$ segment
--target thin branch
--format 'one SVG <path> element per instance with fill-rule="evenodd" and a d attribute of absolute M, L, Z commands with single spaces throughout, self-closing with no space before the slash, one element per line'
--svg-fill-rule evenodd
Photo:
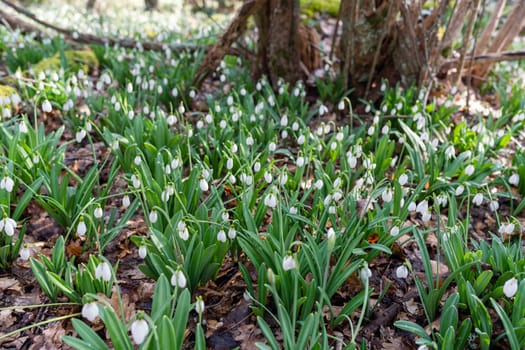
<path fill-rule="evenodd" d="M 508 51 L 506 52 L 494 53 L 490 53 L 474 56 L 475 57 L 466 56 L 466 60 L 472 60 L 473 63 L 481 64 L 496 63 L 506 61 L 514 61 L 525 60 L 525 51 Z M 441 72 L 449 70 L 455 67 L 460 63 L 459 59 L 450 59 L 443 62 L 439 69 Z"/>

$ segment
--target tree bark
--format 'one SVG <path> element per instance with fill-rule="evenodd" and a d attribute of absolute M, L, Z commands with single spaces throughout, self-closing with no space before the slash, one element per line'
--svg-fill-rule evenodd
<path fill-rule="evenodd" d="M 258 33 L 256 73 L 259 76 L 263 74 L 267 75 L 273 87 L 276 89 L 279 79 L 282 79 L 287 82 L 293 83 L 300 79 L 302 74 L 301 66 L 299 38 L 299 0 L 267 0 L 255 16 Z"/>

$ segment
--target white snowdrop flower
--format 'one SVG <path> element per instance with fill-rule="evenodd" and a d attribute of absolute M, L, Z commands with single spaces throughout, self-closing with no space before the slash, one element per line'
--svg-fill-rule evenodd
<path fill-rule="evenodd" d="M 189 236 L 189 231 L 187 227 L 184 227 L 181 231 L 179 228 L 178 233 L 180 238 L 185 241 L 188 240 Z"/>
<path fill-rule="evenodd" d="M 158 218 L 158 214 L 156 210 L 152 210 L 149 214 L 149 218 L 150 222 L 154 224 L 155 223 L 157 222 Z"/>
<path fill-rule="evenodd" d="M 288 271 L 296 268 L 296 262 L 295 258 L 291 255 L 286 255 L 283 259 L 283 261 L 282 266 L 284 271 Z"/>
<path fill-rule="evenodd" d="M 139 178 L 134 174 L 132 174 L 131 179 L 133 187 L 137 189 L 140 188 L 141 184 L 141 182 Z"/>
<path fill-rule="evenodd" d="M 95 321 L 99 314 L 98 306 L 96 302 L 89 302 L 91 303 L 84 304 L 81 313 L 84 318 L 91 322 Z"/>
<path fill-rule="evenodd" d="M 24 261 L 27 261 L 31 255 L 32 253 L 32 249 L 27 246 L 27 244 L 23 244 L 25 245 L 20 249 L 19 254 L 20 258 Z"/>
<path fill-rule="evenodd" d="M 321 116 L 327 113 L 328 112 L 328 108 L 323 104 L 322 103 L 319 107 L 319 116 Z"/>
<path fill-rule="evenodd" d="M 335 239 L 335 230 L 331 227 L 327 230 L 326 237 L 328 240 Z"/>
<path fill-rule="evenodd" d="M 384 135 L 388 134 L 388 133 L 390 129 L 388 125 L 384 125 L 381 130 L 381 133 Z"/>
<path fill-rule="evenodd" d="M 85 129 L 81 129 L 75 133 L 75 138 L 77 142 L 77 143 L 81 143 L 84 138 L 86 137 L 87 133 Z"/>
<path fill-rule="evenodd" d="M 295 131 L 299 130 L 299 124 L 298 122 L 294 122 L 292 125 L 292 130 Z"/>
<path fill-rule="evenodd" d="M 204 126 L 204 122 L 202 120 L 198 120 L 200 121 L 197 121 L 196 126 L 197 129 L 202 129 Z"/>
<path fill-rule="evenodd" d="M 231 152 L 235 154 L 236 152 L 237 154 L 238 149 L 238 145 L 235 143 L 233 143 L 230 148 Z"/>
<path fill-rule="evenodd" d="M 482 203 L 484 199 L 483 194 L 479 193 L 477 193 L 473 198 L 472 202 L 477 206 L 480 206 Z"/>
<path fill-rule="evenodd" d="M 345 102 L 346 101 L 342 100 L 338 103 L 338 109 L 342 111 L 343 110 L 345 109 Z"/>
<path fill-rule="evenodd" d="M 336 142 L 332 142 L 330 145 L 330 149 L 333 151 L 335 151 L 337 147 L 337 143 Z"/>
<path fill-rule="evenodd" d="M 288 178 L 288 177 L 287 173 L 282 173 L 279 177 L 279 184 L 283 186 L 286 185 Z"/>
<path fill-rule="evenodd" d="M 115 112 L 116 111 L 118 112 L 119 110 L 120 112 L 121 106 L 120 102 L 117 101 L 114 105 Z"/>
<path fill-rule="evenodd" d="M 261 167 L 261 166 L 260 162 L 255 162 L 253 168 L 254 172 L 256 172 L 256 173 L 260 171 Z"/>
<path fill-rule="evenodd" d="M 219 124 L 219 127 L 222 129 L 226 128 L 227 124 L 225 120 L 221 120 Z"/>
<path fill-rule="evenodd" d="M 409 273 L 408 268 L 404 265 L 400 265 L 396 270 L 396 277 L 400 279 L 405 279 L 407 278 Z"/>
<path fill-rule="evenodd" d="M 142 158 L 138 155 L 137 156 L 136 155 L 134 159 L 134 163 L 137 167 L 138 166 L 142 163 Z"/>
<path fill-rule="evenodd" d="M 362 268 L 360 271 L 360 276 L 363 281 L 367 281 L 372 275 L 372 274 L 371 270 L 367 267 L 366 268 Z"/>
<path fill-rule="evenodd" d="M 314 184 L 314 188 L 316 188 L 318 190 L 322 189 L 323 185 L 323 181 L 320 179 L 318 179 Z"/>
<path fill-rule="evenodd" d="M 465 169 L 465 173 L 467 176 L 471 176 L 474 172 L 475 169 L 473 165 L 469 164 Z"/>
<path fill-rule="evenodd" d="M 430 221 L 431 217 L 431 212 L 429 211 L 425 211 L 427 212 L 422 213 L 422 220 L 424 223 L 428 223 L 426 222 Z"/>
<path fill-rule="evenodd" d="M 275 102 L 273 98 L 273 96 L 269 96 L 267 100 L 268 104 L 272 107 L 276 106 L 275 105 Z"/>
<path fill-rule="evenodd" d="M 510 235 L 514 232 L 515 226 L 515 224 L 513 223 L 510 223 L 506 224 L 502 224 L 499 228 L 499 233 L 502 234 Z"/>
<path fill-rule="evenodd" d="M 122 205 L 124 209 L 128 208 L 130 205 L 130 197 L 128 195 L 124 195 L 126 196 L 123 196 L 122 201 Z"/>
<path fill-rule="evenodd" d="M 280 124 L 282 127 L 286 127 L 288 124 L 288 117 L 286 114 L 281 117 Z"/>
<path fill-rule="evenodd" d="M 213 122 L 213 118 L 211 114 L 206 114 L 205 119 L 206 123 L 211 124 Z"/>
<path fill-rule="evenodd" d="M 425 345 L 421 345 L 416 349 L 419 350 L 429 350 L 427 346 Z"/>
<path fill-rule="evenodd" d="M 499 208 L 499 202 L 497 200 L 493 200 L 491 201 L 490 201 L 489 205 L 489 209 L 493 212 L 497 211 Z"/>
<path fill-rule="evenodd" d="M 325 198 L 323 202 L 324 206 L 328 206 L 331 202 L 332 201 L 332 197 L 329 193 Z"/>
<path fill-rule="evenodd" d="M 386 84 L 384 83 L 382 83 L 380 87 L 380 91 L 383 92 L 386 90 Z"/>
<path fill-rule="evenodd" d="M 518 281 L 517 279 L 513 277 L 505 282 L 503 287 L 503 291 L 506 297 L 511 298 L 513 298 L 517 292 L 518 288 Z"/>
<path fill-rule="evenodd" d="M 243 88 L 245 87 L 241 88 L 239 92 L 241 96 L 246 96 L 247 92 L 245 88 Z"/>
<path fill-rule="evenodd" d="M 228 221 L 229 219 L 229 213 L 225 211 L 225 213 L 224 211 L 221 215 L 221 219 L 224 221 Z"/>
<path fill-rule="evenodd" d="M 331 128 L 330 124 L 325 124 L 323 128 L 323 132 L 325 135 L 329 133 L 330 133 L 331 129 Z"/>
<path fill-rule="evenodd" d="M 101 279 L 105 281 L 109 281 L 111 278 L 112 272 L 111 274 L 111 269 L 108 263 L 104 262 L 102 262 L 96 267 L 95 272 L 95 274 L 96 278 Z"/>
<path fill-rule="evenodd" d="M 226 164 L 226 166 L 227 170 L 231 170 L 233 167 L 233 160 L 232 158 L 228 158 Z"/>
<path fill-rule="evenodd" d="M 373 123 L 371 124 L 376 125 L 379 123 L 379 116 L 375 115 L 377 116 L 374 116 L 373 121 Z"/>
<path fill-rule="evenodd" d="M 300 145 L 304 144 L 305 140 L 305 136 L 304 135 L 300 135 L 297 140 L 298 145 Z"/>
<path fill-rule="evenodd" d="M 277 207 L 277 203 L 278 204 L 276 195 L 273 193 L 271 193 L 267 195 L 264 200 L 264 204 L 268 207 L 273 209 Z"/>
<path fill-rule="evenodd" d="M 393 195 L 392 191 L 389 187 L 382 192 L 382 198 L 385 203 L 389 203 L 392 199 Z"/>
<path fill-rule="evenodd" d="M 273 177 L 271 173 L 269 172 L 265 172 L 264 174 L 264 178 L 267 183 L 269 184 L 273 181 Z"/>
<path fill-rule="evenodd" d="M 191 90 L 189 93 L 189 97 L 192 99 L 194 99 L 196 96 L 196 92 L 195 90 Z"/>
<path fill-rule="evenodd" d="M 440 207 L 444 207 L 446 206 L 448 202 L 448 198 L 446 194 L 445 193 L 441 193 L 436 197 L 436 201 L 437 203 Z"/>
<path fill-rule="evenodd" d="M 224 230 L 220 230 L 219 232 L 218 230 L 217 237 L 217 241 L 224 243 L 225 243 L 227 239 L 226 234 Z"/>
<path fill-rule="evenodd" d="M 143 319 L 136 319 L 131 325 L 131 333 L 133 341 L 138 345 L 142 344 L 146 338 L 149 332 L 149 327 L 147 321 Z"/>
<path fill-rule="evenodd" d="M 4 176 L 0 182 L 0 189 L 4 189 L 9 193 L 11 193 L 14 187 L 14 181 L 11 177 L 7 176 Z"/>
<path fill-rule="evenodd" d="M 25 134 L 29 133 L 28 132 L 28 129 L 27 124 L 23 121 L 22 120 L 19 124 L 19 129 L 18 129 L 20 133 Z"/>
<path fill-rule="evenodd" d="M 417 204 L 416 211 L 417 212 L 421 214 L 422 214 L 428 211 L 428 201 L 424 200 Z"/>
<path fill-rule="evenodd" d="M 393 236 L 397 236 L 399 233 L 399 227 L 397 226 L 393 226 L 390 230 L 390 235 Z"/>
<path fill-rule="evenodd" d="M 205 309 L 205 304 L 202 298 L 202 296 L 199 296 L 197 299 L 195 306 L 196 313 L 197 312 L 201 316 Z"/>
<path fill-rule="evenodd" d="M 520 178 L 518 174 L 517 173 L 513 173 L 509 178 L 508 181 L 510 185 L 517 186 L 519 185 Z"/>
<path fill-rule="evenodd" d="M 350 155 L 347 157 L 347 161 L 350 168 L 353 169 L 356 167 L 357 163 L 357 158 L 352 155 Z"/>
<path fill-rule="evenodd" d="M 276 145 L 274 142 L 270 142 L 268 146 L 268 148 L 270 152 L 274 152 L 275 151 L 277 146 Z"/>
<path fill-rule="evenodd" d="M 201 190 L 201 191 L 206 192 L 208 191 L 209 187 L 208 182 L 205 180 L 207 179 L 201 178 L 199 182 L 199 186 Z"/>
<path fill-rule="evenodd" d="M 456 189 L 455 191 L 455 195 L 458 196 L 462 195 L 464 191 L 465 187 L 463 185 L 459 185 Z"/>
<path fill-rule="evenodd" d="M 338 132 L 336 135 L 336 139 L 339 143 L 340 142 L 342 141 L 344 137 L 344 133 L 342 132 Z"/>
<path fill-rule="evenodd" d="M 400 186 L 404 186 L 407 182 L 408 180 L 408 178 L 407 174 L 404 173 L 400 175 L 398 181 Z"/>
<path fill-rule="evenodd" d="M 232 227 L 230 227 L 228 231 L 228 237 L 232 240 L 236 238 L 236 234 L 237 234 L 236 230 Z"/>
<path fill-rule="evenodd" d="M 76 232 L 79 237 L 84 237 L 87 231 L 87 227 L 85 223 L 83 218 L 81 218 L 77 226 L 77 228 Z"/>
<path fill-rule="evenodd" d="M 41 107 L 42 111 L 48 113 L 52 112 L 52 106 L 49 100 L 44 100 Z"/>
<path fill-rule="evenodd" d="M 99 206 L 97 206 L 94 211 L 94 217 L 98 219 L 102 218 L 103 214 L 103 209 Z"/>
<path fill-rule="evenodd" d="M 455 157 L 455 150 L 454 146 L 450 145 L 452 146 L 448 146 L 445 151 L 445 155 L 447 159 L 451 159 L 451 158 Z"/>
<path fill-rule="evenodd" d="M 248 136 L 246 139 L 246 145 L 248 146 L 252 146 L 254 144 L 254 140 L 252 136 Z"/>
<path fill-rule="evenodd" d="M 286 139 L 288 136 L 288 131 L 286 130 L 282 130 L 281 133 L 281 137 L 282 139 Z"/>
<path fill-rule="evenodd" d="M 301 157 L 298 157 L 296 161 L 296 165 L 299 167 L 303 167 L 305 163 L 305 161 L 304 157 L 300 156 Z"/>
<path fill-rule="evenodd" d="M 330 206 L 329 205 L 328 212 L 328 213 L 332 215 L 336 214 L 336 206 L 332 206 L 334 205 Z"/>
<path fill-rule="evenodd" d="M 340 191 L 335 191 L 332 196 L 332 197 L 335 202 L 339 202 L 339 201 L 343 196 L 342 192 Z"/>
<path fill-rule="evenodd" d="M 170 281 L 172 285 L 173 286 L 181 289 L 185 288 L 187 284 L 187 280 L 185 274 L 180 268 L 176 270 L 172 276 Z"/>
<path fill-rule="evenodd" d="M 382 113 L 387 113 L 388 109 L 388 107 L 389 106 L 383 105 L 381 109 Z"/>
<path fill-rule="evenodd" d="M 178 122 L 176 121 L 178 121 L 176 116 L 172 114 L 170 114 L 166 119 L 167 124 L 170 126 L 172 126 Z"/>
<path fill-rule="evenodd" d="M 178 168 L 181 163 L 180 159 L 179 158 L 175 158 L 171 161 L 171 165 L 170 163 L 172 169 L 174 169 Z"/>
<path fill-rule="evenodd" d="M 138 250 L 139 257 L 142 259 L 144 259 L 147 255 L 147 247 L 145 245 L 141 245 Z"/>
<path fill-rule="evenodd" d="M 365 108 L 365 113 L 370 113 L 371 109 L 371 108 L 370 104 L 367 104 Z"/>

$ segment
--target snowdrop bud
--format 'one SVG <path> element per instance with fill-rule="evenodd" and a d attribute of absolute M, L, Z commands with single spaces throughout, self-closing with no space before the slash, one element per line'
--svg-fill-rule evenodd
<path fill-rule="evenodd" d="M 156 210 L 152 210 L 149 215 L 149 219 L 152 224 L 156 223 L 158 219 L 158 215 Z"/>
<path fill-rule="evenodd" d="M 382 194 L 382 198 L 385 203 L 389 203 L 392 199 L 393 196 L 392 191 L 390 188 L 388 188 L 384 190 Z"/>
<path fill-rule="evenodd" d="M 270 142 L 268 148 L 270 152 L 274 152 L 275 151 L 277 146 L 276 145 L 274 142 Z"/>
<path fill-rule="evenodd" d="M 254 140 L 252 136 L 248 136 L 246 139 L 246 145 L 248 146 L 252 146 L 254 144 Z"/>
<path fill-rule="evenodd" d="M 473 165 L 469 164 L 465 169 L 465 173 L 467 176 L 471 176 L 474 172 L 475 169 Z"/>
<path fill-rule="evenodd" d="M 81 218 L 77 226 L 77 228 L 76 232 L 79 237 L 84 237 L 87 231 L 87 227 L 85 223 L 83 218 Z"/>
<path fill-rule="evenodd" d="M 321 179 L 319 179 L 314 183 L 314 187 L 318 190 L 322 189 L 323 185 L 323 183 Z"/>
<path fill-rule="evenodd" d="M 122 205 L 124 209 L 128 208 L 130 205 L 130 197 L 128 195 L 124 195 L 126 196 L 123 196 L 122 201 Z"/>
<path fill-rule="evenodd" d="M 503 291 L 506 297 L 510 298 L 514 297 L 517 292 L 518 288 L 518 281 L 517 279 L 513 277 L 505 282 L 504 284 Z"/>
<path fill-rule="evenodd" d="M 390 235 L 393 236 L 397 236 L 399 233 L 399 227 L 397 226 L 393 226 L 390 231 Z"/>
<path fill-rule="evenodd" d="M 19 132 L 24 134 L 28 133 L 28 128 L 26 123 L 22 121 L 21 123 L 20 121 L 19 128 Z"/>
<path fill-rule="evenodd" d="M 27 261 L 31 255 L 31 250 L 25 243 L 23 247 L 23 248 L 20 249 L 19 254 L 21 259 L 25 261 Z"/>
<path fill-rule="evenodd" d="M 52 112 L 52 106 L 49 100 L 44 100 L 41 107 L 43 112 L 49 113 Z"/>
<path fill-rule="evenodd" d="M 408 276 L 408 272 L 409 274 L 408 268 L 404 265 L 400 265 L 396 270 L 396 277 L 400 279 L 406 279 Z"/>
<path fill-rule="evenodd" d="M 141 183 L 138 177 L 134 174 L 131 177 L 131 179 L 133 187 L 137 189 L 140 188 L 141 184 Z"/>
<path fill-rule="evenodd" d="M 344 100 L 341 100 L 338 104 L 338 109 L 340 110 L 344 110 L 345 108 L 345 104 Z"/>
<path fill-rule="evenodd" d="M 329 228 L 326 234 L 326 238 L 328 241 L 328 248 L 330 251 L 333 250 L 333 249 L 335 245 L 336 236 L 335 232 L 333 228 Z"/>
<path fill-rule="evenodd" d="M 304 135 L 300 135 L 297 140 L 298 145 L 300 145 L 304 144 L 305 140 L 305 136 Z"/>
<path fill-rule="evenodd" d="M 226 164 L 226 166 L 227 170 L 231 170 L 233 167 L 233 160 L 232 158 L 228 158 Z"/>
<path fill-rule="evenodd" d="M 293 215 L 296 215 L 298 213 L 298 209 L 295 207 L 290 207 L 289 209 L 289 213 Z"/>
<path fill-rule="evenodd" d="M 232 227 L 230 227 L 228 231 L 228 237 L 232 240 L 236 238 L 236 230 Z"/>
<path fill-rule="evenodd" d="M 205 305 L 201 295 L 197 299 L 195 306 L 196 313 L 197 312 L 201 316 L 205 309 Z"/>
<path fill-rule="evenodd" d="M 261 168 L 261 166 L 260 162 L 256 162 L 253 167 L 254 172 L 259 172 Z"/>
<path fill-rule="evenodd" d="M 288 178 L 288 177 L 287 173 L 282 173 L 279 177 L 279 181 L 280 185 L 284 186 L 285 185 L 286 185 Z"/>
<path fill-rule="evenodd" d="M 200 178 L 199 184 L 200 188 L 203 192 L 207 192 L 209 188 L 208 181 L 207 183 L 206 179 L 202 178 L 201 180 Z"/>
<path fill-rule="evenodd" d="M 282 265 L 284 271 L 288 271 L 296 268 L 296 263 L 295 259 L 292 255 L 288 255 L 284 257 Z"/>
<path fill-rule="evenodd" d="M 424 223 L 426 223 L 431 220 L 431 215 L 430 211 L 429 211 L 422 213 L 422 219 Z"/>
<path fill-rule="evenodd" d="M 170 281 L 172 285 L 172 286 L 183 289 L 184 288 L 185 288 L 187 284 L 187 280 L 185 275 L 183 271 L 180 268 L 175 271 L 175 272 L 172 276 Z"/>
<path fill-rule="evenodd" d="M 138 345 L 142 344 L 144 341 L 149 332 L 149 327 L 147 321 L 143 319 L 137 319 L 132 323 L 131 328 L 131 333 L 133 341 Z"/>
<path fill-rule="evenodd" d="M 514 186 L 518 186 L 520 179 L 519 175 L 517 173 L 513 173 L 509 178 L 508 183 Z"/>
<path fill-rule="evenodd" d="M 95 321 L 99 314 L 98 306 L 96 302 L 89 302 L 91 303 L 84 304 L 82 310 L 82 316 L 91 322 Z"/>
<path fill-rule="evenodd" d="M 104 262 L 102 262 L 96 267 L 95 272 L 95 274 L 96 278 L 101 279 L 105 281 L 109 281 L 111 278 L 111 269 L 108 263 Z"/>
<path fill-rule="evenodd" d="M 94 213 L 94 217 L 98 219 L 102 218 L 103 214 L 103 209 L 99 206 L 98 205 L 96 209 L 95 207 Z"/>
<path fill-rule="evenodd" d="M 447 159 L 451 159 L 451 158 L 455 157 L 455 151 L 454 146 L 450 145 L 452 146 L 447 147 L 447 149 L 445 151 L 445 155 Z"/>
<path fill-rule="evenodd" d="M 264 178 L 267 183 L 269 184 L 273 181 L 273 177 L 271 173 L 269 172 L 265 172 L 264 174 Z"/>
<path fill-rule="evenodd" d="M 368 281 L 368 280 L 372 275 L 372 274 L 371 270 L 367 267 L 360 270 L 360 276 L 363 281 Z"/>
<path fill-rule="evenodd" d="M 144 259 L 147 255 L 147 247 L 145 245 L 141 245 L 138 250 L 139 257 L 142 259 Z"/>
<path fill-rule="evenodd" d="M 494 200 L 490 202 L 489 205 L 490 210 L 493 212 L 497 211 L 499 208 L 499 202 L 496 200 Z"/>
<path fill-rule="evenodd" d="M 398 181 L 400 186 L 404 186 L 407 182 L 408 180 L 408 176 L 404 173 L 400 175 Z"/>
<path fill-rule="evenodd" d="M 217 240 L 220 242 L 225 243 L 227 239 L 226 234 L 224 230 L 220 230 L 217 234 Z"/>
<path fill-rule="evenodd" d="M 463 185 L 460 185 L 456 188 L 455 193 L 456 196 L 461 196 L 459 195 L 463 194 L 464 190 L 465 189 Z"/>
<path fill-rule="evenodd" d="M 264 200 L 264 204 L 270 208 L 272 208 L 272 209 L 277 207 L 277 199 L 275 195 L 276 194 L 271 193 L 267 195 Z"/>

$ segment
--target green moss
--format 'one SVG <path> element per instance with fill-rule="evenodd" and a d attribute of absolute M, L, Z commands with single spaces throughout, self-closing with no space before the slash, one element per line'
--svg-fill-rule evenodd
<path fill-rule="evenodd" d="M 336 17 L 338 13 L 340 4 L 340 0 L 301 0 L 301 12 L 305 14 L 310 17 L 318 13 L 326 13 L 334 17 Z"/>
<path fill-rule="evenodd" d="M 76 72 L 81 69 L 87 73 L 90 69 L 97 69 L 100 64 L 93 51 L 89 49 L 85 49 L 83 50 L 66 50 L 63 55 L 66 65 L 64 68 L 69 69 Z M 51 57 L 42 60 L 33 66 L 33 70 L 35 74 L 39 74 L 40 72 L 53 71 L 58 71 L 62 66 L 62 57 L 60 53 L 57 53 Z"/>

